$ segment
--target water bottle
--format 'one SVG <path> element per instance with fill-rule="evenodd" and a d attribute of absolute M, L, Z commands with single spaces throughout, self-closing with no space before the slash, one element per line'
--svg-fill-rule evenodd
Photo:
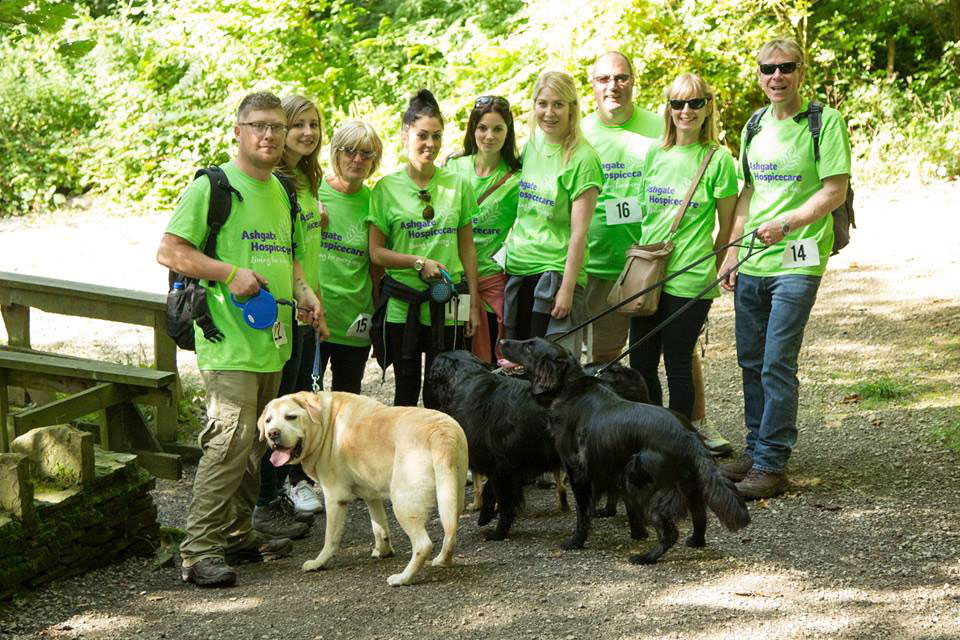
<path fill-rule="evenodd" d="M 183 290 L 184 286 L 184 282 L 177 280 L 179 281 L 174 281 L 172 287 L 172 292 L 177 292 L 175 291 Z"/>

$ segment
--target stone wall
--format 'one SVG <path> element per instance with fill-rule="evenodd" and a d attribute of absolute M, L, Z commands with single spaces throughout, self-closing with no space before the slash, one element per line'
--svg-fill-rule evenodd
<path fill-rule="evenodd" d="M 139 466 L 134 455 L 102 451 L 93 445 L 92 436 L 68 426 L 38 428 L 13 441 L 10 454 L 0 454 L 0 600 L 8 599 L 19 590 L 35 587 L 59 578 L 71 576 L 136 555 L 152 556 L 159 541 L 157 510 L 149 493 L 155 486 L 155 479 Z"/>

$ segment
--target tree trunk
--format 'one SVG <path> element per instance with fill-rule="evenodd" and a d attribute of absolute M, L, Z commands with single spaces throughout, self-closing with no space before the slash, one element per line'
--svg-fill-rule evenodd
<path fill-rule="evenodd" d="M 896 76 L 895 67 L 895 57 L 896 47 L 895 36 L 892 35 L 888 37 L 887 48 L 887 56 L 886 75 L 888 81 L 892 81 Z"/>

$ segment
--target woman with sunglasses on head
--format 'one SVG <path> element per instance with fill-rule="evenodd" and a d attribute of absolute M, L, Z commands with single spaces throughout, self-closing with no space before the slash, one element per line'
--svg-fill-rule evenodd
<path fill-rule="evenodd" d="M 321 242 L 321 221 L 327 216 L 317 198 L 322 172 L 318 158 L 322 135 L 322 119 L 315 103 L 299 95 L 284 97 L 281 103 L 287 118 L 287 130 L 283 153 L 277 171 L 292 180 L 296 188 L 300 212 L 294 228 L 295 256 L 302 267 L 305 284 L 323 300 L 318 269 L 318 248 Z M 262 533 L 277 537 L 299 538 L 305 535 L 314 514 L 322 510 L 322 502 L 300 465 L 272 465 L 269 453 L 261 460 L 260 490 L 253 513 L 253 528 Z M 310 389 L 310 374 L 317 335 L 311 325 L 299 324 L 294 331 L 291 356 L 283 368 L 278 396 Z M 288 477 L 290 487 L 284 491 L 294 511 L 293 517 L 284 507 L 283 500 L 278 498 Z"/>
<path fill-rule="evenodd" d="M 583 138 L 580 129 L 580 107 L 575 83 L 572 77 L 563 72 L 544 72 L 538 79 L 533 89 L 534 116 L 531 120 L 531 134 L 522 156 L 523 165 L 519 183 L 519 202 L 516 222 L 506 244 L 506 270 L 509 277 L 505 290 L 504 322 L 507 335 L 519 339 L 555 335 L 566 331 L 585 319 L 584 288 L 586 282 L 585 259 L 587 233 L 603 178 L 599 156 Z M 581 338 L 577 333 L 564 340 L 564 346 L 579 355 Z"/>
<path fill-rule="evenodd" d="M 474 243 L 477 251 L 479 293 L 484 304 L 487 322 L 476 327 L 471 345 L 472 353 L 485 361 L 496 362 L 496 344 L 499 337 L 503 314 L 503 293 L 506 280 L 502 266 L 493 258 L 502 247 L 517 215 L 519 173 L 521 166 L 517 151 L 513 118 L 508 100 L 498 96 L 482 96 L 476 99 L 468 120 L 464 141 L 464 154 L 448 162 L 445 168 L 462 176 L 471 186 L 478 199 L 479 210 L 473 221 Z"/>
<path fill-rule="evenodd" d="M 476 196 L 468 183 L 458 175 L 434 164 L 441 147 L 444 122 L 437 102 L 431 92 L 422 88 L 410 101 L 402 121 L 401 139 L 406 148 L 407 162 L 405 167 L 381 179 L 372 191 L 368 220 L 370 256 L 373 263 L 385 268 L 378 306 L 374 314 L 371 337 L 378 362 L 384 370 L 393 363 L 396 382 L 394 405 L 415 407 L 420 396 L 424 355 L 427 369 L 439 352 L 461 347 L 482 319 L 477 280 L 477 260 L 471 222 L 477 210 Z M 460 296 L 460 304 L 442 302 L 451 286 L 470 297 Z M 424 406 L 433 405 L 428 389 L 424 389 Z"/>
<path fill-rule="evenodd" d="M 715 96 L 709 85 L 696 74 L 688 73 L 677 77 L 665 92 L 666 103 L 664 109 L 665 132 L 662 144 L 652 146 L 645 155 L 641 198 L 643 239 L 645 244 L 670 241 L 674 247 L 668 258 L 665 277 L 679 271 L 728 242 L 737 196 L 736 168 L 730 151 L 718 144 Z M 691 356 L 713 300 L 720 294 L 715 285 L 699 300 L 631 352 L 630 365 L 643 375 L 649 389 L 652 403 L 663 404 L 663 395 L 657 371 L 662 354 L 666 371 L 669 391 L 669 408 L 691 418 L 694 406 L 694 387 Z M 631 318 L 630 343 L 634 343 L 708 287 L 717 277 L 717 268 L 723 256 L 723 252 L 714 260 L 707 260 L 662 285 L 658 309 L 653 315 Z M 704 171 L 674 232 L 670 233 L 682 203 L 702 167 Z"/>

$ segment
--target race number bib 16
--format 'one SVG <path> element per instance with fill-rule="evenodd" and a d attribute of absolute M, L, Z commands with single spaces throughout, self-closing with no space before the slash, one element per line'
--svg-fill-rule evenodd
<path fill-rule="evenodd" d="M 632 223 L 641 221 L 642 216 L 639 198 L 624 198 L 620 199 L 607 200 L 604 204 L 606 215 L 606 225 L 616 225 Z"/>
<path fill-rule="evenodd" d="M 369 314 L 360 313 L 347 330 L 346 337 L 350 337 L 366 339 L 369 338 L 371 323 L 371 315 Z"/>
<path fill-rule="evenodd" d="M 819 249 L 815 238 L 809 238 L 798 241 L 788 241 L 782 255 L 782 266 L 787 267 L 815 267 L 820 265 Z"/>

